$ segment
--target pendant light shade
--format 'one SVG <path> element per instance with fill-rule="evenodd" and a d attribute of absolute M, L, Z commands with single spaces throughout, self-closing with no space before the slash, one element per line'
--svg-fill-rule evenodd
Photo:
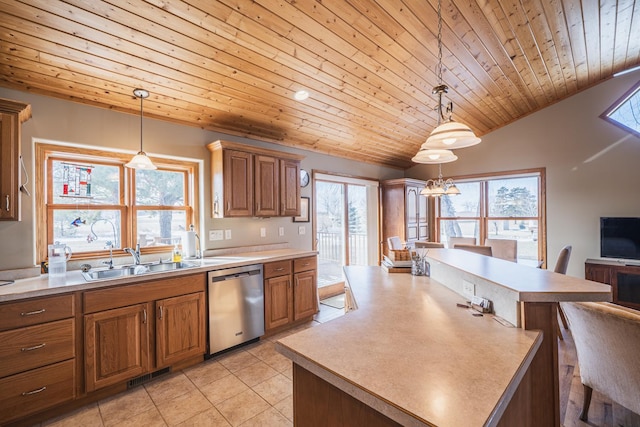
<path fill-rule="evenodd" d="M 429 164 L 434 164 L 447 163 L 452 162 L 458 159 L 458 158 L 452 151 L 444 149 L 428 149 L 422 148 L 411 160 L 416 163 Z"/>
<path fill-rule="evenodd" d="M 449 121 L 436 127 L 431 133 L 426 142 L 422 145 L 422 149 L 445 149 L 447 150 L 463 148 L 475 145 L 481 142 L 481 139 L 477 137 L 469 127 L 465 124 L 453 121 Z"/>
<path fill-rule="evenodd" d="M 133 92 L 136 97 L 140 99 L 140 150 L 131 160 L 131 161 L 125 164 L 126 167 L 134 169 L 140 169 L 153 170 L 157 169 L 157 168 L 143 150 L 143 100 L 149 97 L 149 93 L 147 90 L 136 88 Z"/>

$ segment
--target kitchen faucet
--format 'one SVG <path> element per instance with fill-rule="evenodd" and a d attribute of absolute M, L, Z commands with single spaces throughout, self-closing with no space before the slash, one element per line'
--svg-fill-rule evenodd
<path fill-rule="evenodd" d="M 135 250 L 131 248 L 127 247 L 123 249 L 124 251 L 128 253 L 133 257 L 135 265 L 139 265 L 140 263 L 140 244 L 138 243 L 136 244 L 136 248 Z"/>
<path fill-rule="evenodd" d="M 113 253 L 112 248 L 113 250 L 113 244 L 111 241 L 107 241 L 105 247 L 109 249 L 109 254 L 110 256 L 109 261 L 103 261 L 102 263 L 107 265 L 109 269 L 113 269 Z"/>

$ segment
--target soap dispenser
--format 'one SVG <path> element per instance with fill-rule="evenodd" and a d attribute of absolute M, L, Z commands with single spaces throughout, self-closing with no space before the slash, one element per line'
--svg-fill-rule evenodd
<path fill-rule="evenodd" d="M 177 243 L 174 247 L 173 252 L 172 261 L 175 262 L 181 262 L 182 258 L 182 253 Z"/>

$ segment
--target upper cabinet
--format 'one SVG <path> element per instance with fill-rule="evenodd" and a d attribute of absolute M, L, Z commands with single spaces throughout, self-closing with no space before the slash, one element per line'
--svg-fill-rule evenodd
<path fill-rule="evenodd" d="M 213 218 L 234 217 L 249 217 L 300 216 L 300 162 L 303 156 L 255 147 L 237 143 L 219 140 L 207 145 L 211 153 L 212 199 L 212 214 Z"/>
<path fill-rule="evenodd" d="M 425 185 L 424 181 L 402 178 L 382 182 L 382 242 L 383 253 L 388 256 L 387 238 L 397 236 L 410 247 L 416 241 L 429 239 L 428 218 L 428 198 L 420 194 Z"/>
<path fill-rule="evenodd" d="M 20 179 L 20 156 L 21 124 L 31 117 L 31 109 L 30 105 L 4 99 L 0 99 L 0 163 L 2 167 L 0 170 L 0 220 L 12 220 L 16 221 L 20 220 L 20 199 L 19 195 Z"/>

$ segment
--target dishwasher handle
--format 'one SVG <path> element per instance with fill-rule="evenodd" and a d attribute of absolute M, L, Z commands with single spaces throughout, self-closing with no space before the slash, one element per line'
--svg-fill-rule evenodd
<path fill-rule="evenodd" d="M 256 273 L 250 272 L 242 272 L 244 273 L 240 273 L 223 276 L 216 277 L 212 277 L 211 280 L 213 283 L 227 280 L 231 280 L 239 278 L 246 277 L 253 275 L 257 274 Z"/>

